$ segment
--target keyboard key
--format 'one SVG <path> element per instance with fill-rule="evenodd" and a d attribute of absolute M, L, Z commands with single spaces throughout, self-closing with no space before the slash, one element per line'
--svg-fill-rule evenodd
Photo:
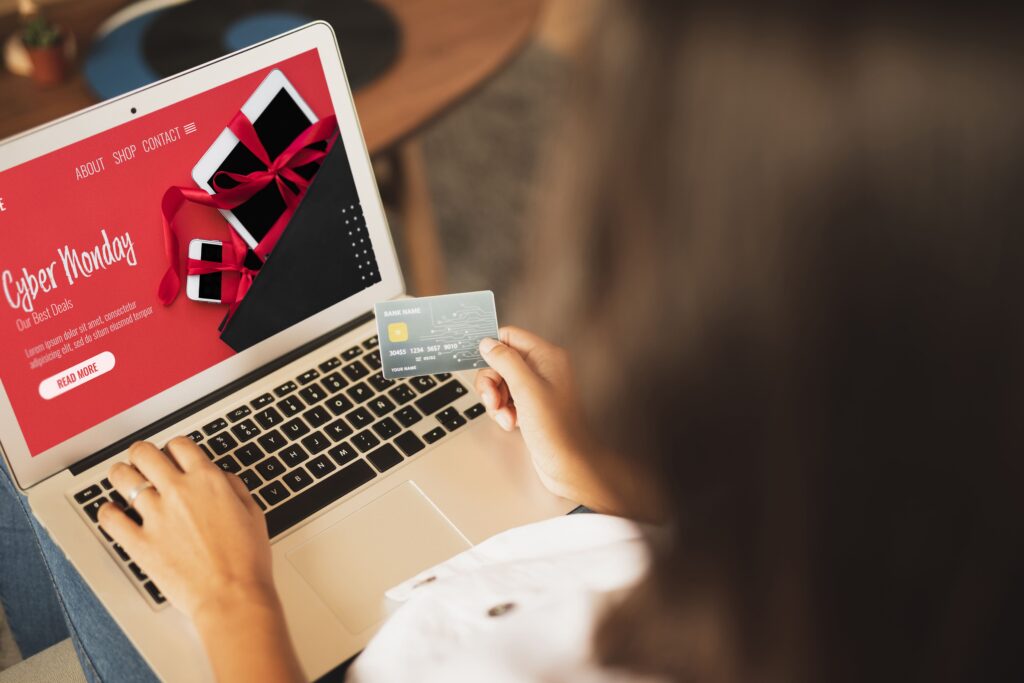
<path fill-rule="evenodd" d="M 257 470 L 264 480 L 270 481 L 283 473 L 284 467 L 276 457 L 271 456 L 255 466 Z"/>
<path fill-rule="evenodd" d="M 112 547 L 115 552 L 122 561 L 128 562 L 131 558 L 121 545 L 114 543 Z"/>
<path fill-rule="evenodd" d="M 149 578 L 147 576 L 136 563 L 130 562 L 128 566 L 130 570 L 137 580 L 141 581 L 145 581 Z"/>
<path fill-rule="evenodd" d="M 142 526 L 143 520 L 141 516 L 135 508 L 128 508 L 124 510 L 127 517 L 133 521 L 137 526 Z"/>
<path fill-rule="evenodd" d="M 293 492 L 298 492 L 313 482 L 312 476 L 305 470 L 300 468 L 292 471 L 285 475 L 284 481 Z"/>
<path fill-rule="evenodd" d="M 75 501 L 80 504 L 84 504 L 93 498 L 101 494 L 101 488 L 97 485 L 92 485 L 75 494 L 74 497 Z"/>
<path fill-rule="evenodd" d="M 331 442 L 322 432 L 316 431 L 305 437 L 301 441 L 302 445 L 312 454 L 316 454 L 330 446 Z"/>
<path fill-rule="evenodd" d="M 295 418 L 287 422 L 282 425 L 282 431 L 285 436 L 291 440 L 295 440 L 304 435 L 310 431 L 309 427 L 299 418 Z"/>
<path fill-rule="evenodd" d="M 331 414 L 322 406 L 317 406 L 303 414 L 303 417 L 314 429 L 328 422 L 331 418 Z"/>
<path fill-rule="evenodd" d="M 343 466 L 355 459 L 358 455 L 354 448 L 346 443 L 342 443 L 329 450 L 328 453 L 335 461 L 339 466 Z"/>
<path fill-rule="evenodd" d="M 92 522 L 97 522 L 98 511 L 101 506 L 108 501 L 104 496 L 90 501 L 83 509 Z"/>
<path fill-rule="evenodd" d="M 247 416 L 251 414 L 251 409 L 247 406 L 241 406 L 228 413 L 227 418 L 232 422 L 236 422 Z"/>
<path fill-rule="evenodd" d="M 432 378 L 428 376 L 424 376 L 420 377 L 415 377 L 410 380 L 410 384 L 420 393 L 425 393 L 437 385 L 436 381 Z"/>
<path fill-rule="evenodd" d="M 355 402 L 360 403 L 370 398 L 373 394 L 372 390 L 363 382 L 359 382 L 346 390 L 346 392 Z"/>
<path fill-rule="evenodd" d="M 208 436 L 226 428 L 227 426 L 227 420 L 220 418 L 202 427 L 203 432 Z"/>
<path fill-rule="evenodd" d="M 402 455 L 391 444 L 386 444 L 366 456 L 379 471 L 383 472 L 400 463 L 403 459 Z"/>
<path fill-rule="evenodd" d="M 296 396 L 291 396 L 280 401 L 277 405 L 286 417 L 292 416 L 306 408 L 305 405 Z"/>
<path fill-rule="evenodd" d="M 378 370 L 380 369 L 382 364 L 380 355 L 379 351 L 375 350 L 363 358 L 363 362 L 369 366 L 373 369 Z"/>
<path fill-rule="evenodd" d="M 310 462 L 305 466 L 318 480 L 336 469 L 336 465 L 326 455 L 321 455 Z"/>
<path fill-rule="evenodd" d="M 344 395 L 337 395 L 327 400 L 324 405 L 336 416 L 340 415 L 352 408 L 354 404 Z"/>
<path fill-rule="evenodd" d="M 258 410 L 265 407 L 269 405 L 274 402 L 274 397 L 270 393 L 266 393 L 249 402 L 254 409 Z"/>
<path fill-rule="evenodd" d="M 379 392 L 383 392 L 396 384 L 396 380 L 391 380 L 384 378 L 380 371 L 368 377 L 368 383 Z"/>
<path fill-rule="evenodd" d="M 208 443 L 216 455 L 222 455 L 238 446 L 237 442 L 231 435 L 226 432 L 222 432 L 212 437 L 211 437 Z"/>
<path fill-rule="evenodd" d="M 286 487 L 280 482 L 274 482 L 259 490 L 260 495 L 265 499 L 268 504 L 272 506 L 282 501 L 290 496 L 290 494 Z"/>
<path fill-rule="evenodd" d="M 485 408 L 481 403 L 477 403 L 464 411 L 464 415 L 471 420 L 476 418 L 485 413 Z"/>
<path fill-rule="evenodd" d="M 198 443 L 203 440 L 204 436 L 200 431 L 197 430 L 192 432 L 187 435 L 193 442 Z"/>
<path fill-rule="evenodd" d="M 279 398 L 283 397 L 297 389 L 297 385 L 295 382 L 289 381 L 276 388 L 274 392 Z"/>
<path fill-rule="evenodd" d="M 423 435 L 423 439 L 429 444 L 435 443 L 446 435 L 446 432 L 442 427 L 438 427 L 433 429 L 427 433 Z"/>
<path fill-rule="evenodd" d="M 453 419 L 446 421 L 442 423 L 446 429 L 450 432 L 454 431 L 463 425 L 467 424 L 467 420 L 460 415 L 456 415 Z"/>
<path fill-rule="evenodd" d="M 457 381 L 452 381 L 441 386 L 416 400 L 415 404 L 422 413 L 429 415 L 437 412 L 452 402 L 465 395 L 467 391 L 463 385 Z"/>
<path fill-rule="evenodd" d="M 251 491 L 258 487 L 262 481 L 256 473 L 251 470 L 244 470 L 238 475 L 249 491 Z"/>
<path fill-rule="evenodd" d="M 316 369 L 311 369 L 301 374 L 297 379 L 301 385 L 305 385 L 314 380 L 320 377 L 320 373 Z"/>
<path fill-rule="evenodd" d="M 408 427 L 420 421 L 423 417 L 411 406 L 406 406 L 395 413 L 394 418 L 405 427 Z"/>
<path fill-rule="evenodd" d="M 375 477 L 374 471 L 365 461 L 359 460 L 321 480 L 319 484 L 310 488 L 274 509 L 266 512 L 266 520 L 270 537 L 273 538 L 297 524 L 307 519 L 313 514 L 355 490 Z"/>
<path fill-rule="evenodd" d="M 395 438 L 394 443 L 404 452 L 406 456 L 411 456 L 425 448 L 424 444 L 413 432 L 408 431 Z"/>
<path fill-rule="evenodd" d="M 272 453 L 284 447 L 288 442 L 281 434 L 278 430 L 271 430 L 258 438 L 257 441 L 267 453 Z"/>
<path fill-rule="evenodd" d="M 352 360 L 358 356 L 363 352 L 362 349 L 357 346 L 349 349 L 345 351 L 341 354 L 341 358 L 346 361 Z"/>
<path fill-rule="evenodd" d="M 101 484 L 104 490 L 111 490 L 112 486 L 112 485 L 108 478 L 104 478 L 101 482 Z"/>
<path fill-rule="evenodd" d="M 127 501 L 118 491 L 114 490 L 109 494 L 112 501 L 117 505 L 123 510 L 127 509 L 129 507 Z"/>
<path fill-rule="evenodd" d="M 460 416 L 458 412 L 454 407 L 450 407 L 442 411 L 437 414 L 436 417 L 442 424 L 454 418 Z"/>
<path fill-rule="evenodd" d="M 287 467 L 293 467 L 300 464 L 310 457 L 300 444 L 292 444 L 281 451 L 278 455 Z"/>
<path fill-rule="evenodd" d="M 235 456 L 244 466 L 248 466 L 262 459 L 265 454 L 256 443 L 251 443 L 243 446 L 235 451 Z"/>
<path fill-rule="evenodd" d="M 379 345 L 379 341 L 377 335 L 374 335 L 362 343 L 363 347 L 367 349 L 375 348 Z"/>
<path fill-rule="evenodd" d="M 383 439 L 387 439 L 399 433 L 401 429 L 393 419 L 389 418 L 384 418 L 378 422 L 373 426 L 373 430 Z"/>
<path fill-rule="evenodd" d="M 369 425 L 373 422 L 373 418 L 365 408 L 360 407 L 351 412 L 346 415 L 348 422 L 356 428 L 361 428 Z"/>
<path fill-rule="evenodd" d="M 326 398 L 327 394 L 317 383 L 306 387 L 299 392 L 299 395 L 306 401 L 307 405 L 313 405 Z"/>
<path fill-rule="evenodd" d="M 452 377 L 452 373 L 438 373 L 433 376 L 440 382 L 444 382 Z"/>
<path fill-rule="evenodd" d="M 388 393 L 399 405 L 404 404 L 414 399 L 417 396 L 407 384 L 401 384 L 388 391 Z"/>
<path fill-rule="evenodd" d="M 374 413 L 379 417 L 385 415 L 395 409 L 394 403 L 384 396 L 378 396 L 372 400 L 367 404 Z"/>
<path fill-rule="evenodd" d="M 203 444 L 199 444 L 200 449 L 204 452 L 208 459 L 213 460 L 214 456 L 213 454 L 207 446 Z"/>
<path fill-rule="evenodd" d="M 154 583 L 150 581 L 143 584 L 144 588 L 156 604 L 160 604 L 165 603 L 166 599 Z"/>
<path fill-rule="evenodd" d="M 321 371 L 325 373 L 341 365 L 341 359 L 333 357 L 323 362 L 318 366 Z"/>
<path fill-rule="evenodd" d="M 283 418 L 279 412 L 273 407 L 269 407 L 254 416 L 255 420 L 265 429 L 269 429 L 279 424 L 283 421 Z"/>
<path fill-rule="evenodd" d="M 354 381 L 364 377 L 369 374 L 369 370 L 361 363 L 358 360 L 342 368 L 345 375 L 350 379 Z"/>
<path fill-rule="evenodd" d="M 342 419 L 338 419 L 325 427 L 324 430 L 334 441 L 340 441 L 353 433 L 353 429 Z"/>
<path fill-rule="evenodd" d="M 112 537 L 100 526 L 97 526 L 97 528 L 101 534 L 104 539 L 108 542 L 112 543 L 113 541 Z"/>
<path fill-rule="evenodd" d="M 241 469 L 237 461 L 231 456 L 229 455 L 222 458 L 214 463 L 227 473 L 238 473 Z"/>
<path fill-rule="evenodd" d="M 259 497 L 254 494 L 251 494 L 252 499 L 258 506 L 262 511 L 267 511 L 267 505 Z"/>
<path fill-rule="evenodd" d="M 231 427 L 231 431 L 235 436 L 239 442 L 244 443 L 256 437 L 261 432 L 252 420 L 248 418 Z"/>
<path fill-rule="evenodd" d="M 349 384 L 339 373 L 333 372 L 325 377 L 320 383 L 331 393 L 336 393 Z"/>
<path fill-rule="evenodd" d="M 365 430 L 352 437 L 352 442 L 358 447 L 360 451 L 365 452 L 373 448 L 381 442 L 372 432 Z"/>

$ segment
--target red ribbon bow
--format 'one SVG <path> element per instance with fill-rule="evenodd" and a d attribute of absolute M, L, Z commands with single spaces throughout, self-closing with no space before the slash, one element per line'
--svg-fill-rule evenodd
<path fill-rule="evenodd" d="M 215 194 L 193 187 L 171 187 L 164 194 L 161 207 L 165 251 L 169 265 L 159 285 L 158 298 L 165 306 L 173 303 L 181 289 L 179 241 L 173 220 L 186 201 L 227 211 L 238 207 L 272 182 L 276 185 L 287 207 L 253 251 L 263 260 L 269 255 L 296 209 L 310 181 L 297 174 L 294 169 L 322 160 L 331 148 L 337 127 L 336 116 L 330 115 L 309 126 L 275 159 L 270 159 L 251 122 L 242 112 L 238 112 L 227 126 L 242 144 L 265 165 L 266 169 L 244 174 L 221 172 L 214 178 L 214 186 L 223 175 L 238 183 L 235 187 L 222 189 Z M 248 245 L 231 229 L 233 249 L 223 249 L 224 263 L 219 264 L 188 259 L 188 275 L 196 275 L 216 272 L 239 273 L 237 288 L 222 295 L 224 302 L 230 304 L 229 317 L 248 290 L 256 273 L 243 265 Z M 312 144 L 328 142 L 325 150 L 307 149 Z"/>

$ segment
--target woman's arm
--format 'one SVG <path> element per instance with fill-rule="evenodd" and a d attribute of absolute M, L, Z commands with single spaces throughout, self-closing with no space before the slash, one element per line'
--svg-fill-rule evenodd
<path fill-rule="evenodd" d="M 273 582 L 271 553 L 264 516 L 239 478 L 223 473 L 189 438 L 172 439 L 164 452 L 145 442 L 136 443 L 128 451 L 129 464 L 113 464 L 108 479 L 126 499 L 134 488 L 152 484 L 139 493 L 134 506 L 145 522 L 139 527 L 117 506 L 109 503 L 99 510 L 99 524 L 134 558 L 172 603 L 193 621 L 201 637 L 218 681 L 225 683 L 259 680 L 300 681 L 304 679 L 286 629 L 283 613 Z"/>

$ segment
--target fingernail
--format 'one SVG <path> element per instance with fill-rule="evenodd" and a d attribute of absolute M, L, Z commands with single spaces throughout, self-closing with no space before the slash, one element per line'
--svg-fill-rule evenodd
<path fill-rule="evenodd" d="M 501 427 L 507 430 L 511 430 L 512 424 L 510 416 L 506 413 L 501 413 L 497 415 L 497 420 Z"/>
<path fill-rule="evenodd" d="M 496 397 L 493 391 L 487 390 L 482 393 L 482 398 L 485 406 L 489 407 L 493 407 L 496 401 Z"/>
<path fill-rule="evenodd" d="M 481 340 L 479 347 L 481 353 L 486 355 L 488 353 L 498 345 L 497 341 L 493 339 L 488 337 Z"/>

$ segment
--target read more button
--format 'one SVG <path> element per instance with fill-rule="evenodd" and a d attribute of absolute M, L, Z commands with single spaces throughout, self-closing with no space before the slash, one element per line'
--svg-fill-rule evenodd
<path fill-rule="evenodd" d="M 39 394 L 44 400 L 49 400 L 108 372 L 115 367 L 115 356 L 110 352 L 104 352 L 44 380 L 39 384 Z"/>

